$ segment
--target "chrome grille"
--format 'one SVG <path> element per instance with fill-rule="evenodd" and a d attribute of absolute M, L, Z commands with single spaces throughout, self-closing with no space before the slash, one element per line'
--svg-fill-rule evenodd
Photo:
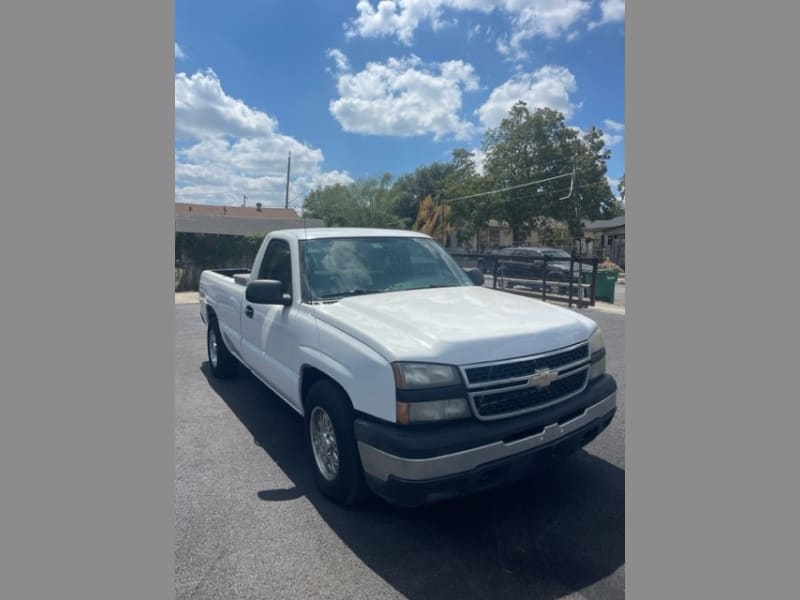
<path fill-rule="evenodd" d="M 588 359 L 588 344 L 583 344 L 575 348 L 550 355 L 513 362 L 508 362 L 499 364 L 465 369 L 468 383 L 473 384 L 487 382 L 491 380 L 501 380 L 509 378 L 533 374 L 536 370 L 546 368 L 554 369 L 577 362 L 583 359 Z"/>
<path fill-rule="evenodd" d="M 582 391 L 586 386 L 590 360 L 586 342 L 550 353 L 493 363 L 463 367 L 462 372 L 467 383 L 468 393 L 475 415 L 482 420 L 498 419 L 528 412 L 562 401 Z M 556 371 L 556 378 L 548 386 L 537 387 L 531 377 L 544 370 Z"/>
<path fill-rule="evenodd" d="M 576 392 L 583 388 L 587 374 L 585 370 L 581 370 L 575 374 L 563 377 L 544 389 L 529 388 L 486 395 L 475 394 L 474 401 L 479 413 L 483 416 L 490 416 L 508 413 L 536 407 Z"/>

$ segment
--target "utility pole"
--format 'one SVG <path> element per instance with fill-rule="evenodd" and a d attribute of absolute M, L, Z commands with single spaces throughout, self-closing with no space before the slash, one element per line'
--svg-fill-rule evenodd
<path fill-rule="evenodd" d="M 291 152 L 289 152 L 287 168 L 286 188 L 285 201 L 285 208 L 289 208 L 289 189 L 290 179 L 291 157 Z"/>
<path fill-rule="evenodd" d="M 443 200 L 440 204 L 440 229 L 442 240 L 442 246 L 446 248 L 446 236 L 444 222 L 445 217 L 444 210 L 444 203 Z"/>

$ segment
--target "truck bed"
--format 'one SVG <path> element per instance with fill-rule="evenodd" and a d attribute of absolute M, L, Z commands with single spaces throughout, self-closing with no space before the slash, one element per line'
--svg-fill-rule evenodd
<path fill-rule="evenodd" d="M 246 286 L 250 279 L 251 269 L 247 268 L 228 268 L 226 269 L 214 269 L 209 271 L 216 274 L 231 278 L 236 283 L 243 286 Z"/>

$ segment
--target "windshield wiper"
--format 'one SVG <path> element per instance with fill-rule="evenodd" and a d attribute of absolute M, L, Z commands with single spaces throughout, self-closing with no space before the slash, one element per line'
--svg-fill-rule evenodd
<path fill-rule="evenodd" d="M 357 288 L 335 294 L 326 296 L 322 296 L 317 299 L 322 300 L 326 300 L 339 299 L 344 297 L 362 295 L 380 293 L 384 292 L 386 290 L 378 289 L 367 289 Z"/>
<path fill-rule="evenodd" d="M 422 287 L 405 288 L 401 291 L 407 291 L 425 289 L 441 288 L 454 287 L 460 287 L 460 284 L 430 284 Z"/>

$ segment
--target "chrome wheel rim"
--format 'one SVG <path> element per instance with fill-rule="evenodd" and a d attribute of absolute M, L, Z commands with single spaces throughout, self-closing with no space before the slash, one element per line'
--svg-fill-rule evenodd
<path fill-rule="evenodd" d="M 327 481 L 333 480 L 338 473 L 339 463 L 338 447 L 332 422 L 326 411 L 320 407 L 314 407 L 310 417 L 310 435 L 313 454 L 318 470 Z"/>
<path fill-rule="evenodd" d="M 216 368 L 218 363 L 218 344 L 215 332 L 212 328 L 209 332 L 209 355 L 212 367 Z"/>

